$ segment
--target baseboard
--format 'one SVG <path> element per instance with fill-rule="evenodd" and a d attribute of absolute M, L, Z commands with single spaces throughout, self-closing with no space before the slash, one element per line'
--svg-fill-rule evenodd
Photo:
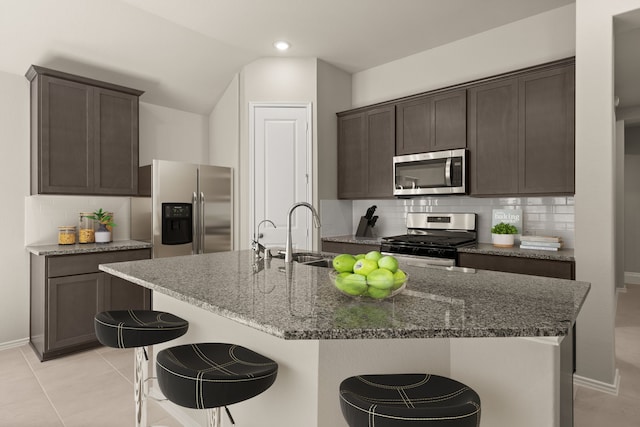
<path fill-rule="evenodd" d="M 619 392 L 620 378 L 619 370 L 616 368 L 613 384 L 607 383 L 592 379 L 584 377 L 574 374 L 573 379 L 574 386 L 579 386 L 602 392 L 613 395 L 617 396 Z"/>
<path fill-rule="evenodd" d="M 29 338 L 24 338 L 22 339 L 16 340 L 3 343 L 0 343 L 0 351 L 22 346 L 28 344 L 29 340 Z"/>
<path fill-rule="evenodd" d="M 640 284 L 640 273 L 636 272 L 625 272 L 624 275 L 624 280 L 626 284 Z"/>

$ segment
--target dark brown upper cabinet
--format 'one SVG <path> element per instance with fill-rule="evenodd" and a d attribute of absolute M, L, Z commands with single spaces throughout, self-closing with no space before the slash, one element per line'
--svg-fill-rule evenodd
<path fill-rule="evenodd" d="M 466 90 L 460 89 L 422 96 L 396 104 L 396 146 L 395 151 L 396 155 L 402 155 L 444 150 L 463 148 L 467 147 L 466 134 Z"/>
<path fill-rule="evenodd" d="M 393 198 L 393 159 L 395 147 L 395 107 L 392 105 L 338 114 L 338 199 Z"/>
<path fill-rule="evenodd" d="M 519 158 L 519 184 L 518 193 L 523 194 L 575 194 L 575 66 L 571 65 L 561 68 L 527 74 L 519 79 L 519 134 L 518 138 Z"/>
<path fill-rule="evenodd" d="M 469 107 L 468 118 L 469 174 L 470 194 L 475 195 L 490 195 L 515 194 L 518 190 L 518 146 L 517 142 L 518 134 L 518 86 L 517 79 L 508 79 L 484 84 L 468 89 L 468 103 Z"/>
<path fill-rule="evenodd" d="M 574 78 L 575 68 L 572 62 L 530 70 L 468 88 L 468 119 L 469 179 L 472 196 L 575 194 L 574 90 Z"/>
<path fill-rule="evenodd" d="M 126 196 L 137 194 L 138 182 L 138 104 L 141 91 L 32 65 L 25 75 L 31 83 L 31 194 L 73 194 Z"/>

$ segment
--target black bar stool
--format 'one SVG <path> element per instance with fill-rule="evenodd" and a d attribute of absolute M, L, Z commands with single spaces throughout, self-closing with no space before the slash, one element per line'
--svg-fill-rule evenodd
<path fill-rule="evenodd" d="M 406 427 L 410 426 L 431 427 L 478 427 L 480 423 L 480 398 L 474 390 L 455 380 L 441 376 L 425 374 L 387 374 L 385 375 L 366 375 L 350 377 L 340 383 L 340 404 L 343 415 L 349 427 Z"/>
<path fill-rule="evenodd" d="M 144 347 L 172 340 L 187 333 L 189 322 L 170 313 L 150 310 L 118 310 L 97 313 L 94 320 L 95 331 L 98 341 L 105 346 L 116 348 L 135 348 L 134 396 L 136 404 L 136 427 L 146 427 L 147 423 L 146 404 L 146 380 L 148 376 L 148 358 L 146 348 Z"/>
<path fill-rule="evenodd" d="M 249 399 L 267 390 L 275 381 L 278 369 L 277 363 L 266 357 L 242 346 L 223 343 L 196 343 L 167 348 L 159 352 L 156 357 L 156 373 L 159 388 L 169 400 L 180 406 L 197 409 L 207 409 L 208 427 L 222 427 L 220 408 L 224 406 L 233 424 L 234 420 L 226 406 Z"/>

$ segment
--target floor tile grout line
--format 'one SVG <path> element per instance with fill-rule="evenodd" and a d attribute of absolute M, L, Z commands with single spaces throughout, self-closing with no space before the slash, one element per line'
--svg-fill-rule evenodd
<path fill-rule="evenodd" d="M 34 378 L 42 390 L 47 400 L 58 418 L 61 423 L 63 427 L 67 426 L 64 420 L 58 411 L 58 410 L 51 399 L 40 379 L 36 373 L 33 367 L 29 361 L 23 350 L 24 346 L 20 351 L 23 358 L 27 364 Z"/>
<path fill-rule="evenodd" d="M 133 382 L 113 364 L 105 357 L 104 358 L 103 352 L 100 352 L 96 351 L 97 354 L 113 369 L 130 384 L 133 386 Z M 131 357 L 134 358 L 133 354 Z"/>

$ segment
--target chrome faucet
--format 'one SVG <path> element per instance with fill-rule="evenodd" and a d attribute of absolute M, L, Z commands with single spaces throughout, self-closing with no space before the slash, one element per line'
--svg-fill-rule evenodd
<path fill-rule="evenodd" d="M 261 252 L 266 259 L 271 259 L 271 254 L 270 250 L 266 248 L 266 247 L 259 243 L 259 238 L 263 236 L 260 233 L 260 226 L 266 222 L 271 224 L 275 228 L 277 228 L 275 224 L 271 220 L 265 219 L 260 222 L 257 227 L 257 237 L 254 233 L 254 237 L 251 243 L 254 251 L 257 258 L 261 258 Z"/>
<path fill-rule="evenodd" d="M 315 227 L 318 228 L 320 227 L 320 219 L 318 214 L 314 207 L 310 204 L 305 202 L 298 202 L 291 206 L 288 212 L 286 226 L 287 230 L 285 252 L 285 262 L 289 263 L 293 261 L 292 248 L 291 221 L 292 214 L 294 210 L 298 207 L 303 206 L 308 208 L 312 212 L 314 219 Z"/>

